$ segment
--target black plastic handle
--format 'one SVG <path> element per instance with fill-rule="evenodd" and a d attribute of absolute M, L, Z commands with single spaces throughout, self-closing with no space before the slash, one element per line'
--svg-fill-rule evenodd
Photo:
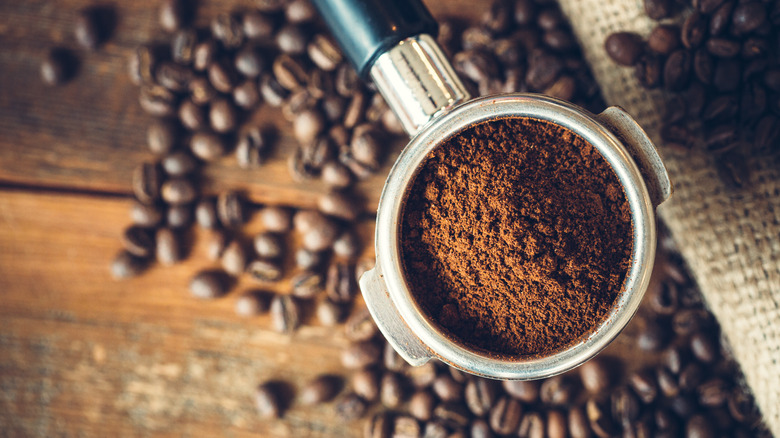
<path fill-rule="evenodd" d="M 384 52 L 406 38 L 423 33 L 436 36 L 438 25 L 428 10 L 420 0 L 312 0 L 313 5 L 317 8 L 347 57 L 361 76 L 366 77 L 375 60 Z"/>

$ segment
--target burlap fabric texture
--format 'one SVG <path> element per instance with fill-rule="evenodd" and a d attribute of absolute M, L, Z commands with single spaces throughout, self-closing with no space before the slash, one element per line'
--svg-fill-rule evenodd
<path fill-rule="evenodd" d="M 664 107 L 662 92 L 644 90 L 635 79 L 633 69 L 618 66 L 607 57 L 603 47 L 604 38 L 614 31 L 627 30 L 646 36 L 656 23 L 644 16 L 642 0 L 558 0 L 569 19 L 608 104 L 621 106 L 636 118 L 658 145 L 675 189 L 673 197 L 659 208 L 659 214 L 666 224 L 690 268 L 736 357 L 740 364 L 769 428 L 775 436 L 780 436 L 780 173 L 777 159 L 762 158 L 750 160 L 751 179 L 746 188 L 739 190 L 730 189 L 719 177 L 712 157 L 702 152 L 683 153 L 664 147 L 658 134 Z"/>

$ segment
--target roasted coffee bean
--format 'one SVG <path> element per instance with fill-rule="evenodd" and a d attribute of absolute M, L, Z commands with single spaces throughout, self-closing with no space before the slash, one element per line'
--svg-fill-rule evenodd
<path fill-rule="evenodd" d="M 218 217 L 217 217 L 215 201 L 212 197 L 207 199 L 204 199 L 198 202 L 195 208 L 195 219 L 199 226 L 206 229 L 216 229 L 219 225 Z"/>
<path fill-rule="evenodd" d="M 278 262 L 269 260 L 254 260 L 247 265 L 246 271 L 254 280 L 261 282 L 274 282 L 279 280 L 282 278 L 283 274 L 282 266 Z"/>
<path fill-rule="evenodd" d="M 546 435 L 545 419 L 537 412 L 527 412 L 521 419 L 517 434 L 518 438 L 544 438 Z"/>
<path fill-rule="evenodd" d="M 133 224 L 146 228 L 152 228 L 160 224 L 164 216 L 158 206 L 143 203 L 138 201 L 134 201 L 130 210 L 130 219 Z"/>
<path fill-rule="evenodd" d="M 568 431 L 572 438 L 590 438 L 591 432 L 588 422 L 588 419 L 582 406 L 569 409 L 567 417 L 568 423 Z M 521 430 L 522 428 L 522 421 L 521 423 Z M 541 438 L 541 435 L 538 435 Z M 525 421 L 524 417 L 523 421 Z"/>
<path fill-rule="evenodd" d="M 142 87 L 140 92 L 139 101 L 141 108 L 150 115 L 160 117 L 166 117 L 173 116 L 176 112 L 176 96 L 169 90 L 163 86 L 155 85 L 148 85 Z"/>
<path fill-rule="evenodd" d="M 568 435 L 568 429 L 565 415 L 561 411 L 555 410 L 551 410 L 547 412 L 547 438 L 566 438 Z"/>
<path fill-rule="evenodd" d="M 309 269 L 316 268 L 322 265 L 324 261 L 324 257 L 322 252 L 315 252 L 308 250 L 304 248 L 299 248 L 301 249 L 296 250 L 294 258 L 296 266 L 301 269 Z"/>
<path fill-rule="evenodd" d="M 320 174 L 322 181 L 331 188 L 338 189 L 344 189 L 348 187 L 352 184 L 352 175 L 348 168 L 342 164 L 334 160 L 330 160 L 323 164 Z"/>
<path fill-rule="evenodd" d="M 682 369 L 679 375 L 679 385 L 682 390 L 688 391 L 692 391 L 704 380 L 704 371 L 699 363 L 691 362 Z"/>
<path fill-rule="evenodd" d="M 536 403 L 539 399 L 539 393 L 540 381 L 501 381 L 502 385 L 505 392 L 514 398 L 528 404 Z"/>
<path fill-rule="evenodd" d="M 340 376 L 330 375 L 321 375 L 306 383 L 302 388 L 298 397 L 299 402 L 304 405 L 313 405 L 330 401 L 337 396 L 343 386 L 343 381 Z"/>
<path fill-rule="evenodd" d="M 299 62 L 294 58 L 288 55 L 284 54 L 277 57 L 273 63 L 273 73 L 278 83 L 287 90 L 294 91 L 305 87 L 308 81 L 307 73 Z"/>
<path fill-rule="evenodd" d="M 678 49 L 669 55 L 664 66 L 663 79 L 663 83 L 665 88 L 670 91 L 679 91 L 685 88 L 688 84 L 690 79 L 691 65 L 691 58 L 688 52 L 682 49 Z"/>
<path fill-rule="evenodd" d="M 251 40 L 272 37 L 275 26 L 274 20 L 269 16 L 258 11 L 251 11 L 244 14 L 242 20 L 242 29 L 246 38 Z"/>
<path fill-rule="evenodd" d="M 313 298 L 323 291 L 324 278 L 321 273 L 314 271 L 304 271 L 295 275 L 291 280 L 292 290 L 292 294 L 297 297 L 303 299 L 309 299 Z"/>
<path fill-rule="evenodd" d="M 266 229 L 271 232 L 283 233 L 289 231 L 292 227 L 292 214 L 291 210 L 283 207 L 270 206 L 262 208 L 259 213 L 260 221 Z"/>
<path fill-rule="evenodd" d="M 708 407 L 715 407 L 724 405 L 728 399 L 729 393 L 729 388 L 726 382 L 719 378 L 716 378 L 703 382 L 697 389 L 700 405 Z"/>
<path fill-rule="evenodd" d="M 198 72 L 205 71 L 213 64 L 219 50 L 215 41 L 210 39 L 199 43 L 194 48 L 192 64 L 193 64 L 193 69 Z"/>
<path fill-rule="evenodd" d="M 527 85 L 530 89 L 540 91 L 545 89 L 553 83 L 558 77 L 563 68 L 563 64 L 557 56 L 549 54 L 541 50 L 536 50 L 530 55 L 528 69 L 525 77 Z"/>
<path fill-rule="evenodd" d="M 440 403 L 435 407 L 433 416 L 434 420 L 442 423 L 451 428 L 462 428 L 469 424 L 469 414 L 465 407 L 461 404 L 451 403 Z M 499 418 L 504 410 L 503 408 L 497 415 L 497 421 L 502 421 L 504 418 Z M 503 425 L 507 425 L 505 421 Z"/>
<path fill-rule="evenodd" d="M 540 387 L 540 399 L 543 403 L 558 406 L 564 405 L 570 402 L 576 394 L 576 389 L 574 383 L 568 378 L 564 376 L 554 376 L 543 381 Z"/>
<path fill-rule="evenodd" d="M 734 59 L 718 59 L 715 64 L 712 83 L 719 92 L 728 92 L 735 91 L 740 87 L 741 73 L 741 65 L 739 61 Z"/>
<path fill-rule="evenodd" d="M 204 105 L 210 102 L 216 98 L 218 93 L 217 92 L 210 83 L 207 78 L 201 77 L 195 77 L 190 83 L 188 88 L 190 93 L 190 100 L 197 105 Z"/>
<path fill-rule="evenodd" d="M 177 145 L 179 133 L 176 125 L 171 119 L 155 119 L 150 125 L 147 130 L 147 144 L 151 152 L 158 155 L 164 155 L 170 153 Z"/>
<path fill-rule="evenodd" d="M 163 265 L 169 266 L 179 262 L 182 258 L 182 245 L 179 237 L 173 230 L 166 228 L 161 228 L 157 230 L 155 241 L 156 257 L 157 261 Z"/>
<path fill-rule="evenodd" d="M 501 397 L 491 409 L 489 413 L 489 422 L 493 431 L 499 434 L 508 434 L 517 431 L 523 412 L 522 405 L 516 399 L 508 397 Z"/>
<path fill-rule="evenodd" d="M 254 80 L 247 80 L 235 87 L 232 92 L 233 98 L 233 102 L 239 107 L 245 110 L 250 110 L 257 106 L 260 102 L 260 96 L 257 84 Z"/>
<path fill-rule="evenodd" d="M 662 57 L 654 54 L 647 53 L 640 56 L 635 65 L 635 76 L 640 84 L 647 89 L 652 89 L 661 85 L 662 81 L 664 62 Z"/>
<path fill-rule="evenodd" d="M 308 89 L 298 89 L 289 96 L 282 105 L 282 115 L 289 121 L 294 122 L 298 115 L 305 111 L 313 110 L 317 106 L 318 101 Z"/>
<path fill-rule="evenodd" d="M 301 322 L 300 318 L 301 314 L 300 305 L 296 299 L 288 295 L 276 295 L 273 299 L 270 306 L 271 324 L 272 329 L 280 333 L 292 333 L 298 328 Z"/>
<path fill-rule="evenodd" d="M 332 246 L 334 255 L 344 258 L 353 258 L 358 256 L 361 250 L 361 246 L 359 237 L 354 230 L 346 230 L 335 240 Z"/>
<path fill-rule="evenodd" d="M 496 382 L 489 380 L 480 378 L 478 379 L 470 380 L 466 385 L 464 393 L 466 404 L 471 412 L 476 416 L 480 417 L 486 414 L 494 404 L 497 398 L 497 389 Z"/>
<path fill-rule="evenodd" d="M 480 26 L 474 26 L 468 28 L 462 32 L 461 41 L 463 50 L 467 50 L 484 49 L 488 48 L 493 41 L 493 36 L 489 30 Z"/>
<path fill-rule="evenodd" d="M 437 375 L 436 367 L 432 360 L 420 366 L 414 367 L 406 367 L 405 374 L 409 379 L 414 387 L 419 389 L 429 387 L 435 379 Z"/>
<path fill-rule="evenodd" d="M 197 192 L 193 183 L 189 180 L 185 178 L 172 178 L 163 183 L 160 191 L 162 199 L 166 202 L 173 205 L 180 205 L 189 203 L 193 201 L 197 195 Z"/>
<path fill-rule="evenodd" d="M 237 72 L 248 78 L 254 78 L 259 76 L 266 68 L 266 61 L 255 46 L 247 46 L 236 53 L 234 60 L 234 65 Z"/>
<path fill-rule="evenodd" d="M 137 256 L 126 250 L 122 250 L 116 255 L 111 264 L 110 268 L 113 278 L 120 280 L 121 279 L 128 279 L 140 275 L 145 270 L 148 265 L 148 259 Z"/>
<path fill-rule="evenodd" d="M 185 100 L 180 105 L 178 109 L 178 117 L 184 127 L 191 131 L 196 131 L 201 129 L 206 126 L 206 110 L 193 101 L 191 100 Z"/>
<path fill-rule="evenodd" d="M 283 241 L 279 235 L 269 232 L 264 232 L 256 235 L 253 240 L 253 243 L 256 254 L 260 257 L 266 259 L 278 259 L 283 255 L 284 249 Z"/>
<path fill-rule="evenodd" d="M 279 84 L 273 75 L 265 74 L 260 78 L 259 89 L 260 93 L 267 104 L 273 107 L 278 107 L 282 105 L 289 92 Z"/>
<path fill-rule="evenodd" d="M 140 45 L 132 53 L 128 63 L 128 71 L 131 81 L 136 85 L 140 86 L 144 84 L 150 84 L 154 82 L 154 73 L 158 58 L 155 48 L 148 45 Z"/>
<path fill-rule="evenodd" d="M 222 296 L 228 291 L 228 284 L 224 274 L 220 271 L 208 270 L 198 272 L 190 281 L 189 288 L 191 293 L 194 297 L 202 299 L 214 299 Z"/>
<path fill-rule="evenodd" d="M 401 378 L 398 374 L 391 372 L 386 372 L 382 377 L 380 383 L 380 402 L 386 407 L 391 409 L 398 408 L 404 400 L 405 395 L 403 385 Z"/>
<path fill-rule="evenodd" d="M 672 11 L 672 2 L 669 0 L 644 0 L 644 10 L 648 17 L 654 20 L 660 20 L 670 16 Z"/>
<path fill-rule="evenodd" d="M 604 46 L 606 53 L 612 60 L 621 65 L 628 66 L 633 65 L 642 53 L 642 40 L 640 36 L 634 33 L 628 32 L 617 32 L 609 35 L 605 41 Z"/>
<path fill-rule="evenodd" d="M 759 28 L 765 23 L 767 16 L 766 7 L 762 2 L 754 1 L 747 1 L 745 2 L 740 2 L 734 9 L 732 16 L 732 29 L 737 34 L 747 34 Z"/>
<path fill-rule="evenodd" d="M 270 304 L 273 294 L 269 292 L 259 291 L 248 291 L 240 295 L 235 301 L 234 308 L 236 314 L 243 317 L 251 317 L 266 313 L 269 309 Z"/>
<path fill-rule="evenodd" d="M 75 39 L 79 46 L 88 50 L 95 50 L 99 44 L 102 43 L 106 35 L 106 30 L 103 26 L 107 25 L 107 20 L 101 20 L 99 14 L 101 11 L 95 8 L 88 8 L 81 11 L 77 14 L 74 29 L 74 33 Z"/>
<path fill-rule="evenodd" d="M 451 376 L 445 375 L 440 375 L 433 381 L 432 386 L 434 392 L 442 401 L 449 402 L 453 402 L 460 401 L 463 397 L 463 385 L 455 381 Z"/>
<path fill-rule="evenodd" d="M 281 416 L 282 412 L 282 395 L 274 382 L 268 382 L 258 386 L 255 392 L 255 403 L 257 411 L 261 418 L 277 418 Z"/>
<path fill-rule="evenodd" d="M 680 336 L 686 336 L 694 333 L 704 328 L 709 326 L 710 322 L 708 313 L 701 309 L 682 309 L 673 316 L 671 326 L 675 333 Z"/>
<path fill-rule="evenodd" d="M 327 35 L 319 34 L 314 36 L 307 46 L 307 52 L 310 59 L 316 66 L 325 71 L 333 71 L 341 62 L 343 57 L 337 45 Z"/>
<path fill-rule="evenodd" d="M 220 261 L 223 269 L 229 274 L 236 277 L 241 275 L 243 273 L 247 263 L 247 257 L 246 252 L 241 242 L 234 240 L 228 244 L 222 253 Z"/>
<path fill-rule="evenodd" d="M 352 387 L 356 394 L 368 401 L 376 401 L 379 397 L 379 376 L 375 370 L 367 369 L 359 370 L 352 374 Z"/>
<path fill-rule="evenodd" d="M 217 90 L 223 93 L 231 93 L 238 80 L 237 75 L 233 68 L 224 58 L 223 60 L 213 61 L 208 67 L 207 72 L 208 78 L 212 86 Z"/>
<path fill-rule="evenodd" d="M 713 55 L 717 57 L 727 58 L 737 56 L 740 52 L 742 47 L 739 42 L 723 38 L 709 38 L 706 43 L 706 49 Z"/>
<path fill-rule="evenodd" d="M 236 156 L 239 167 L 246 168 L 254 168 L 260 166 L 264 160 L 265 153 L 268 147 L 268 141 L 261 128 L 257 126 L 252 126 L 242 129 L 236 143 Z"/>
<path fill-rule="evenodd" d="M 382 353 L 381 349 L 376 343 L 369 341 L 351 343 L 347 348 L 342 351 L 341 358 L 342 365 L 346 368 L 352 370 L 359 369 L 363 369 L 379 362 Z"/>
<path fill-rule="evenodd" d="M 611 376 L 612 374 L 608 368 L 607 363 L 599 357 L 592 359 L 579 367 L 580 378 L 583 386 L 587 391 L 593 394 L 601 393 L 608 389 L 611 385 Z"/>
<path fill-rule="evenodd" d="M 650 307 L 658 314 L 663 315 L 671 315 L 678 309 L 678 292 L 676 284 L 667 280 L 660 283 L 658 287 L 651 289 L 650 293 L 649 302 Z"/>
<path fill-rule="evenodd" d="M 594 434 L 600 438 L 608 438 L 616 435 L 619 429 L 612 420 L 608 412 L 604 407 L 604 404 L 594 398 L 590 398 L 586 404 L 586 413 L 590 426 L 590 427 Z"/>
<path fill-rule="evenodd" d="M 225 226 L 229 227 L 242 225 L 246 221 L 247 213 L 244 199 L 242 197 L 239 193 L 232 191 L 228 191 L 218 195 L 216 203 L 217 212 L 220 222 Z"/>
<path fill-rule="evenodd" d="M 175 229 L 187 227 L 191 225 L 193 221 L 193 213 L 191 204 L 184 204 L 182 205 L 169 205 L 166 214 L 166 222 L 168 226 Z"/>
<path fill-rule="evenodd" d="M 226 49 L 235 49 L 241 46 L 244 38 L 242 26 L 237 17 L 231 14 L 223 13 L 217 16 L 211 23 L 210 27 L 212 36 L 223 44 Z"/>
<path fill-rule="evenodd" d="M 189 84 L 193 78 L 193 74 L 191 70 L 185 66 L 170 61 L 166 61 L 157 66 L 155 73 L 155 77 L 158 84 L 174 92 L 180 92 L 186 90 Z"/>
<path fill-rule="evenodd" d="M 780 137 L 780 120 L 776 115 L 768 114 L 761 118 L 756 126 L 754 144 L 758 150 L 765 150 L 773 147 L 777 150 L 778 140 Z"/>
<path fill-rule="evenodd" d="M 421 421 L 427 421 L 431 419 L 433 414 L 433 410 L 436 402 L 435 398 L 432 393 L 425 391 L 416 391 L 410 398 L 408 404 L 408 409 L 410 414 L 417 419 Z"/>
<path fill-rule="evenodd" d="M 453 59 L 454 67 L 457 71 L 467 78 L 478 83 L 492 77 L 498 76 L 498 65 L 492 54 L 486 51 L 474 49 L 475 50 L 467 50 L 457 53 Z"/>
<path fill-rule="evenodd" d="M 341 120 L 345 112 L 345 107 L 346 107 L 344 98 L 334 95 L 332 96 L 325 96 L 322 100 L 320 104 L 323 114 L 327 121 L 332 122 L 336 122 Z M 330 129 L 346 129 L 341 125 L 336 125 Z M 345 141 L 340 143 L 347 143 Z"/>
<path fill-rule="evenodd" d="M 400 372 L 406 368 L 407 364 L 403 358 L 398 354 L 391 344 L 386 343 L 384 347 L 383 354 L 383 363 L 386 369 L 391 371 Z"/>
<path fill-rule="evenodd" d="M 395 417 L 393 421 L 392 436 L 398 438 L 415 438 L 420 436 L 423 430 L 419 422 L 411 416 L 403 415 Z"/>
<path fill-rule="evenodd" d="M 661 357 L 661 363 L 670 371 L 675 374 L 678 374 L 682 370 L 683 366 L 687 364 L 687 358 L 680 348 L 671 347 L 664 351 Z"/>
<path fill-rule="evenodd" d="M 379 162 L 381 158 L 381 147 L 375 135 L 370 129 L 362 126 L 357 127 L 350 143 L 350 150 L 354 158 L 358 161 L 368 166 L 376 168 L 379 166 Z"/>
<path fill-rule="evenodd" d="M 515 2 L 514 13 L 514 19 L 516 23 L 522 26 L 531 24 L 535 18 L 535 14 L 536 10 L 535 2 L 531 0 L 519 0 Z"/>
<path fill-rule="evenodd" d="M 163 0 L 161 4 L 158 17 L 160 26 L 166 31 L 170 32 L 174 32 L 187 25 L 192 17 L 192 13 L 189 2 L 182 0 Z"/>
<path fill-rule="evenodd" d="M 728 396 L 727 402 L 728 410 L 734 420 L 738 422 L 743 423 L 751 417 L 755 412 L 755 408 L 752 399 L 749 394 L 745 392 L 742 388 L 734 388 Z"/>
<path fill-rule="evenodd" d="M 352 314 L 347 321 L 345 327 L 345 334 L 347 338 L 352 341 L 367 341 L 375 337 L 379 331 L 368 309 L 364 307 L 360 310 Z M 393 371 L 399 371 L 397 370 L 390 369 Z"/>
<path fill-rule="evenodd" d="M 330 248 L 339 234 L 339 228 L 332 220 L 325 220 L 320 226 L 311 229 L 305 232 L 302 237 L 302 247 L 311 251 L 322 251 Z"/>
<path fill-rule="evenodd" d="M 207 256 L 210 260 L 214 261 L 218 261 L 221 257 L 224 250 L 230 242 L 230 238 L 225 232 L 221 231 L 217 231 L 212 233 L 211 232 L 207 246 Z"/>
<path fill-rule="evenodd" d="M 325 121 L 321 113 L 314 109 L 312 109 L 303 111 L 296 116 L 293 122 L 293 132 L 297 141 L 302 145 L 310 144 L 314 142 L 318 135 L 322 132 L 325 127 Z"/>
<path fill-rule="evenodd" d="M 639 348 L 646 351 L 657 351 L 665 347 L 669 339 L 669 334 L 667 328 L 654 319 L 645 319 L 641 321 L 640 325 L 642 329 L 637 336 L 636 342 Z"/>
<path fill-rule="evenodd" d="M 392 424 L 390 414 L 384 411 L 381 411 L 374 414 L 371 419 L 365 422 L 364 425 L 363 438 L 389 438 L 391 435 L 391 430 Z"/>
<path fill-rule="evenodd" d="M 362 121 L 365 111 L 366 98 L 364 93 L 358 92 L 354 92 L 345 111 L 345 114 L 342 123 L 345 128 L 353 128 Z"/>
<path fill-rule="evenodd" d="M 680 30 L 677 26 L 669 25 L 657 25 L 648 36 L 647 43 L 649 49 L 659 54 L 668 55 L 680 46 Z"/>
<path fill-rule="evenodd" d="M 668 370 L 662 367 L 658 367 L 656 370 L 656 375 L 658 386 L 661 392 L 667 397 L 673 397 L 679 394 L 680 386 L 677 377 Z"/>
<path fill-rule="evenodd" d="M 147 229 L 136 225 L 126 228 L 122 235 L 122 243 L 126 250 L 132 254 L 139 257 L 148 257 L 154 252 L 154 240 L 150 231 Z"/>
<path fill-rule="evenodd" d="M 348 63 L 343 63 L 337 68 L 336 73 L 335 86 L 337 93 L 343 97 L 350 97 L 359 89 L 361 84 L 360 79 L 354 69 Z"/>
<path fill-rule="evenodd" d="M 327 273 L 326 286 L 326 291 L 329 297 L 335 302 L 349 302 L 353 299 L 357 292 L 357 287 L 356 280 L 354 276 L 354 266 L 346 263 L 335 263 L 330 266 Z"/>
<path fill-rule="evenodd" d="M 703 438 L 715 436 L 715 431 L 712 426 L 710 421 L 702 415 L 696 415 L 687 420 L 685 428 L 685 433 L 687 438 Z"/>
<path fill-rule="evenodd" d="M 194 158 L 189 153 L 183 152 L 175 152 L 161 159 L 161 165 L 163 169 L 169 176 L 176 177 L 180 177 L 191 173 L 196 170 L 198 165 Z"/>
<path fill-rule="evenodd" d="M 641 407 L 638 399 L 634 393 L 629 388 L 624 386 L 620 386 L 613 391 L 610 398 L 611 404 L 611 410 L 613 419 L 618 423 L 624 425 L 630 425 L 638 418 Z"/>
<path fill-rule="evenodd" d="M 703 363 L 709 364 L 714 362 L 718 356 L 718 343 L 712 333 L 700 331 L 696 333 L 691 337 L 690 344 L 690 348 L 696 359 Z"/>
<path fill-rule="evenodd" d="M 655 400 L 658 393 L 658 390 L 656 382 L 656 377 L 652 370 L 647 369 L 635 372 L 629 377 L 629 384 L 641 401 L 646 404 L 650 404 Z"/>
<path fill-rule="evenodd" d="M 171 58 L 177 63 L 183 65 L 190 65 L 194 59 L 195 49 L 198 43 L 198 39 L 196 31 L 192 29 L 187 29 L 176 32 L 171 41 Z"/>
<path fill-rule="evenodd" d="M 318 319 L 323 326 L 332 327 L 342 322 L 347 313 L 348 309 L 340 303 L 336 303 L 326 297 L 318 303 L 315 311 Z"/>
<path fill-rule="evenodd" d="M 562 26 L 564 22 L 564 18 L 561 13 L 559 9 L 555 8 L 545 8 L 538 12 L 536 20 L 540 28 L 544 30 L 551 30 Z"/>
<path fill-rule="evenodd" d="M 349 421 L 362 417 L 365 413 L 368 407 L 365 401 L 357 395 L 353 393 L 349 393 L 340 398 L 336 405 L 336 412 L 342 420 Z"/>
<path fill-rule="evenodd" d="M 308 36 L 301 26 L 292 24 L 288 24 L 279 29 L 275 36 L 275 42 L 280 51 L 286 54 L 296 55 L 303 54 L 306 50 L 306 46 L 308 42 Z"/>
<path fill-rule="evenodd" d="M 319 209 L 322 213 L 349 221 L 354 221 L 359 216 L 361 209 L 355 199 L 345 193 L 339 192 L 332 192 L 325 195 L 321 195 L 318 199 L 317 204 Z"/>
<path fill-rule="evenodd" d="M 684 22 L 681 29 L 681 41 L 686 48 L 690 49 L 694 49 L 700 46 L 704 41 L 707 31 L 707 21 L 706 17 L 697 11 L 693 11 Z"/>
<path fill-rule="evenodd" d="M 316 12 L 311 3 L 307 0 L 293 0 L 286 4 L 285 13 L 285 17 L 289 23 L 304 23 L 312 20 L 316 14 Z"/>
<path fill-rule="evenodd" d="M 153 163 L 142 163 L 133 171 L 132 182 L 133 192 L 138 200 L 144 203 L 151 204 L 160 198 L 160 192 L 163 176 L 159 167 Z"/>
<path fill-rule="evenodd" d="M 209 115 L 210 124 L 214 131 L 220 133 L 224 133 L 233 130 L 237 123 L 238 114 L 233 104 L 228 99 L 218 99 L 211 103 Z"/>

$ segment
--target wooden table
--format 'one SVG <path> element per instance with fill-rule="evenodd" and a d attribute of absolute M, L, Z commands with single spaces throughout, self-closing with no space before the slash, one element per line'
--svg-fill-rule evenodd
<path fill-rule="evenodd" d="M 197 269 L 207 266 L 200 232 L 196 232 L 191 258 L 172 268 L 154 267 L 140 278 L 121 282 L 112 279 L 107 265 L 120 246 L 119 237 L 129 220 L 131 170 L 151 157 L 145 146 L 145 130 L 150 118 L 138 107 L 138 92 L 126 76 L 127 57 L 140 42 L 164 38 L 157 26 L 157 1 L 115 2 L 119 19 L 113 38 L 94 53 L 75 51 L 82 62 L 75 79 L 60 87 L 44 87 L 39 77 L 39 62 L 48 49 L 56 45 L 74 48 L 72 25 L 77 9 L 95 2 L 88 0 L 48 1 L 44 0 L 0 1 L 0 297 L 0 426 L 3 436 L 349 436 L 360 432 L 360 422 L 344 423 L 336 418 L 332 404 L 307 409 L 293 405 L 281 420 L 259 420 L 251 398 L 256 384 L 267 379 L 285 379 L 296 385 L 323 372 L 343 373 L 338 353 L 346 341 L 340 331 L 320 326 L 314 320 L 291 337 L 270 331 L 266 316 L 242 321 L 232 311 L 234 295 L 249 285 L 241 283 L 228 298 L 206 303 L 191 297 L 186 289 L 187 280 Z M 207 168 L 207 192 L 230 188 L 243 189 L 256 202 L 310 207 L 323 188 L 318 184 L 297 184 L 289 178 L 284 159 L 294 146 L 289 127 L 276 110 L 264 109 L 254 117 L 278 125 L 280 137 L 269 162 L 258 171 L 240 170 L 231 157 Z M 484 7 L 481 1 L 427 1 L 436 17 L 479 17 Z M 204 22 L 220 11 L 251 6 L 251 2 L 199 0 L 200 21 Z M 387 168 L 358 187 L 371 207 L 375 206 Z M 627 337 L 621 337 L 607 354 L 642 358 Z M 373 223 L 369 216 L 361 225 L 361 233 L 370 241 Z M 388 163 L 397 155 L 401 145 L 394 145 Z"/>

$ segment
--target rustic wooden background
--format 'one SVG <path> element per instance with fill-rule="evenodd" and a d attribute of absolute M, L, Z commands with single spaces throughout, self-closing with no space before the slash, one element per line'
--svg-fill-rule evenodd
<path fill-rule="evenodd" d="M 76 47 L 71 33 L 76 10 L 96 2 L 91 0 L 25 1 L 0 1 L 0 428 L 2 436 L 352 436 L 361 430 L 360 422 L 345 423 L 336 418 L 332 404 L 306 409 L 293 405 L 281 420 L 260 420 L 255 413 L 252 397 L 255 384 L 268 379 L 287 379 L 295 386 L 323 372 L 342 373 L 338 350 L 347 343 L 340 331 L 310 324 L 291 337 L 269 331 L 267 317 L 241 320 L 232 312 L 234 294 L 250 285 L 240 284 L 228 298 L 204 303 L 191 297 L 185 287 L 194 270 L 208 265 L 201 244 L 195 243 L 189 260 L 172 268 L 155 267 L 140 278 L 118 283 L 109 276 L 108 264 L 120 246 L 118 237 L 129 220 L 131 170 L 149 157 L 144 141 L 148 118 L 137 105 L 137 90 L 126 74 L 128 56 L 138 43 L 163 37 L 157 26 L 157 0 L 113 2 L 119 19 L 112 39 L 93 54 L 76 50 L 81 62 L 76 78 L 61 87 L 46 88 L 39 79 L 40 60 L 52 46 Z M 288 126 L 276 110 L 264 109 L 254 116 L 280 127 L 280 139 L 269 163 L 258 171 L 241 171 L 230 157 L 207 169 L 207 191 L 242 188 L 257 202 L 311 206 L 322 187 L 316 184 L 296 184 L 289 178 L 284 159 L 294 143 Z M 485 4 L 469 0 L 428 0 L 428 5 L 436 17 L 477 17 Z M 204 22 L 222 11 L 251 6 L 251 2 L 201 0 L 198 19 Z M 630 328 L 605 354 L 634 359 L 632 364 L 642 364 L 643 356 L 634 349 Z M 385 171 L 359 186 L 371 206 L 376 204 Z M 373 223 L 370 217 L 361 223 L 361 233 L 370 241 Z M 398 154 L 401 144 L 395 146 L 388 162 Z"/>

